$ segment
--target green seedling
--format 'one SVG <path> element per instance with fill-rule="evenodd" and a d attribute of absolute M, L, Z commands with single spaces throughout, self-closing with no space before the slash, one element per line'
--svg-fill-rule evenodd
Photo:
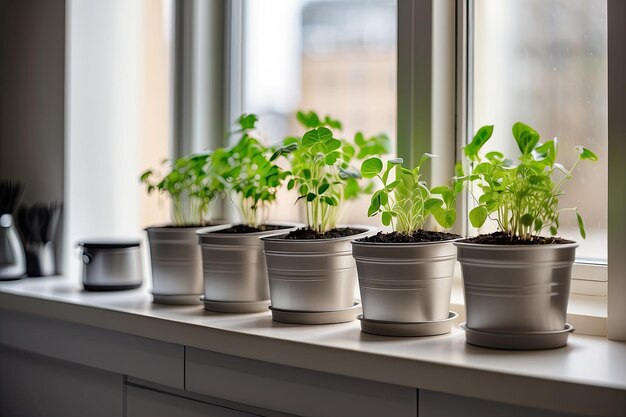
<path fill-rule="evenodd" d="M 165 160 L 164 164 L 170 172 L 158 179 L 158 174 L 151 169 L 147 170 L 141 175 L 140 180 L 146 187 L 149 195 L 155 191 L 170 198 L 172 205 L 172 223 L 176 226 L 199 226 L 204 225 L 210 202 L 215 198 L 217 190 L 212 186 L 207 173 L 207 167 L 211 158 L 210 153 L 200 153 L 172 160 Z"/>
<path fill-rule="evenodd" d="M 222 192 L 234 198 L 236 204 L 240 211 L 243 223 L 256 228 L 264 222 L 269 208 L 276 200 L 276 195 L 283 181 L 290 174 L 268 160 L 274 150 L 265 146 L 254 136 L 258 119 L 256 115 L 250 114 L 244 114 L 236 121 L 240 128 L 233 133 L 242 135 L 234 147 L 217 149 L 212 155 L 211 176 L 215 181 L 216 187 Z"/>
<path fill-rule="evenodd" d="M 368 211 L 368 216 L 372 217 L 380 214 L 382 224 L 386 226 L 391 225 L 395 232 L 409 233 L 422 229 L 429 216 L 433 217 L 442 227 L 449 229 L 454 225 L 456 218 L 456 211 L 455 206 L 456 194 L 462 189 L 462 183 L 455 183 L 451 186 L 440 186 L 430 189 L 422 179 L 420 171 L 423 163 L 435 156 L 427 153 L 421 157 L 417 166 L 412 169 L 408 169 L 402 166 L 403 160 L 399 158 L 388 160 L 385 170 L 383 161 L 378 157 L 369 158 L 362 163 L 361 173 L 364 178 L 378 178 L 383 186 L 372 194 L 370 205 Z"/>
<path fill-rule="evenodd" d="M 559 201 L 563 193 L 563 184 L 572 177 L 575 168 L 581 160 L 598 161 L 597 155 L 584 146 L 575 146 L 579 156 L 569 170 L 557 162 L 558 144 L 556 138 L 541 144 L 539 135 L 532 127 L 520 122 L 513 124 L 512 133 L 520 151 L 519 162 L 516 166 L 500 152 L 492 151 L 481 157 L 479 152 L 483 146 L 492 136 L 494 126 L 484 126 L 480 128 L 469 145 L 465 147 L 464 153 L 470 163 L 470 174 L 460 177 L 459 180 L 472 182 L 480 191 L 478 198 L 472 194 L 477 205 L 469 212 L 469 218 L 472 225 L 477 228 L 481 227 L 488 217 L 495 220 L 500 230 L 511 236 L 512 239 L 531 240 L 548 233 L 554 237 L 558 232 L 560 214 L 564 211 L 574 211 L 577 217 L 580 234 L 584 239 L 586 235 L 583 219 L 577 208 L 559 208 Z"/>
<path fill-rule="evenodd" d="M 361 133 L 355 134 L 354 145 L 345 140 L 336 138 L 332 130 L 341 128 L 341 122 L 328 116 L 322 118 L 313 112 L 298 112 L 297 119 L 308 131 L 301 137 L 289 137 L 285 139 L 282 146 L 276 150 L 270 159 L 271 162 L 280 156 L 287 158 L 291 167 L 287 188 L 296 190 L 298 194 L 297 202 L 303 202 L 306 206 L 307 223 L 310 228 L 320 233 L 333 229 L 336 225 L 338 215 L 343 202 L 357 197 L 370 189 L 371 185 L 364 185 L 360 182 L 361 176 L 358 171 L 352 167 L 351 163 L 373 155 L 382 155 L 389 151 L 389 138 L 383 134 L 367 138 Z"/>

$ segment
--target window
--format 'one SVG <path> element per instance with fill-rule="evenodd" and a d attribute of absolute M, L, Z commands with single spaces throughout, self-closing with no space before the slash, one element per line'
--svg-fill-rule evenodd
<path fill-rule="evenodd" d="M 486 124 L 495 124 L 494 137 L 490 144 L 491 148 L 503 149 L 514 155 L 517 150 L 511 135 L 511 126 L 517 121 L 522 121 L 534 127 L 542 136 L 543 141 L 558 137 L 560 159 L 566 167 L 570 167 L 576 157 L 574 145 L 584 145 L 594 150 L 601 159 L 595 163 L 581 163 L 565 188 L 566 195 L 561 199 L 561 207 L 578 207 L 586 222 L 587 240 L 580 239 L 575 216 L 565 212 L 561 217 L 560 235 L 582 243 L 577 251 L 578 260 L 587 263 L 607 263 L 608 100 L 607 59 L 607 1 L 583 0 L 474 0 L 472 28 L 473 32 L 471 67 L 473 95 L 470 96 L 470 133 Z"/>
<path fill-rule="evenodd" d="M 602 159 L 596 163 L 585 163 L 567 185 L 563 206 L 577 205 L 585 218 L 588 238 L 580 247 L 574 273 L 573 292 L 607 296 L 607 229 L 611 226 L 613 253 L 619 249 L 617 233 L 621 226 L 614 214 L 623 212 L 623 195 L 612 190 L 612 217 L 607 214 L 609 111 L 611 115 L 612 149 L 619 149 L 619 118 L 614 116 L 622 107 L 613 90 L 623 84 L 623 57 L 617 46 L 623 35 L 623 7 L 620 0 L 477 0 L 446 2 L 435 0 L 296 0 L 290 1 L 240 0 L 232 2 L 230 22 L 238 35 L 230 39 L 232 65 L 230 88 L 236 92 L 230 107 L 231 119 L 242 111 L 260 114 L 262 129 L 274 143 L 288 134 L 301 133 L 292 116 L 298 108 L 313 108 L 322 113 L 330 113 L 344 121 L 346 138 L 359 128 L 375 134 L 379 129 L 395 135 L 397 125 L 399 136 L 394 146 L 403 157 L 412 158 L 428 150 L 440 156 L 432 164 L 432 180 L 437 184 L 449 176 L 465 140 L 482 124 L 494 124 L 497 130 L 490 146 L 511 146 L 511 125 L 519 119 L 537 128 L 544 140 L 559 137 L 562 158 L 567 166 L 575 157 L 573 146 L 581 143 L 593 149 Z M 613 254 L 612 285 L 621 295 L 624 285 L 623 269 Z M 575 218 L 562 216 L 561 234 L 579 241 Z M 281 204 L 274 219 L 298 220 L 302 218 L 290 203 Z M 378 221 L 364 217 L 364 208 L 347 207 L 345 222 Z M 389 79 L 374 83 L 364 70 L 378 67 L 388 70 Z M 606 297 L 596 297 L 598 308 L 581 314 L 602 319 Z M 457 231 L 464 232 L 467 207 L 459 207 Z M 616 322 L 626 314 L 616 306 L 624 301 L 608 303 Z M 621 168 L 614 163 L 610 171 L 614 179 Z M 391 117 L 377 118 L 392 109 Z M 607 76 L 609 61 L 613 71 Z M 609 79 L 613 88 L 609 97 Z"/>
<path fill-rule="evenodd" d="M 342 121 L 345 129 L 339 134 L 350 140 L 358 130 L 368 134 L 387 133 L 392 139 L 395 153 L 396 99 L 396 2 L 392 0 L 365 1 L 343 0 L 300 0 L 284 1 L 246 0 L 243 4 L 244 71 L 243 78 L 243 111 L 257 114 L 260 118 L 260 130 L 268 136 L 268 142 L 275 143 L 292 134 L 302 134 L 302 130 L 297 124 L 295 114 L 299 109 L 312 110 L 324 115 L 328 114 Z M 367 198 L 357 202 L 350 202 L 339 222 L 379 224 L 379 219 L 367 219 Z M 302 218 L 290 203 L 285 203 L 276 207 L 273 218 L 296 221 Z M 295 196 L 284 195 L 281 201 L 295 201 Z"/>

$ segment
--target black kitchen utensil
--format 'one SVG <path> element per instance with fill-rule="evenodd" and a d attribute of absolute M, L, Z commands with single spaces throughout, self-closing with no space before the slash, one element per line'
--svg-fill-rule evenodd
<path fill-rule="evenodd" d="M 48 204 L 36 203 L 29 207 L 25 206 L 21 206 L 17 212 L 18 219 L 17 221 L 25 241 L 27 265 L 27 274 L 32 277 L 53 275 L 55 272 L 54 242 L 56 235 L 62 206 L 61 203 L 53 202 Z"/>
<path fill-rule="evenodd" d="M 0 180 L 0 280 L 20 279 L 26 271 L 26 265 L 24 249 L 16 228 L 13 216 L 13 212 L 22 191 L 22 187 L 20 181 L 10 180 Z"/>
<path fill-rule="evenodd" d="M 0 180 L 0 216 L 4 214 L 13 214 L 16 204 L 21 194 L 22 189 L 21 182 L 14 180 Z"/>

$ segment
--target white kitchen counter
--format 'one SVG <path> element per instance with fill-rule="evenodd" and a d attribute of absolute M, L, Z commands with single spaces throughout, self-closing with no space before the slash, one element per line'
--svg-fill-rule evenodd
<path fill-rule="evenodd" d="M 484 349 L 466 344 L 463 333 L 456 323 L 451 334 L 424 338 L 394 338 L 370 335 L 361 332 L 358 321 L 343 324 L 312 326 L 280 324 L 272 321 L 270 312 L 240 315 L 231 315 L 206 312 L 200 306 L 167 306 L 153 304 L 146 288 L 122 292 L 85 293 L 76 281 L 60 277 L 0 282 L 0 308 L 91 326 L 230 355 L 273 363 L 451 394 L 560 411 L 605 415 L 626 415 L 626 343 L 614 342 L 599 337 L 571 335 L 567 347 L 553 350 L 521 352 Z"/>

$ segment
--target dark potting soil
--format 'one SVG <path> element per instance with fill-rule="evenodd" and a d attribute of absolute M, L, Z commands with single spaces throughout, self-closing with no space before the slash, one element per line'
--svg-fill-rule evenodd
<path fill-rule="evenodd" d="M 335 228 L 328 231 L 324 233 L 320 233 L 312 229 L 308 228 L 301 228 L 291 232 L 285 236 L 285 239 L 301 240 L 312 239 L 326 239 L 346 237 L 358 234 L 363 232 L 363 229 L 343 228 Z"/>
<path fill-rule="evenodd" d="M 169 228 L 178 229 L 199 228 L 203 228 L 218 225 L 222 223 L 208 222 L 204 224 L 192 225 L 176 225 L 170 224 L 162 226 L 154 226 L 154 228 Z"/>
<path fill-rule="evenodd" d="M 254 233 L 261 232 L 278 230 L 287 228 L 286 226 L 266 225 L 261 225 L 258 227 L 254 227 L 242 224 L 239 224 L 223 230 L 216 231 L 216 233 L 230 233 L 237 234 Z"/>
<path fill-rule="evenodd" d="M 451 240 L 461 238 L 459 235 L 449 233 L 430 231 L 420 229 L 411 233 L 396 232 L 386 233 L 380 232 L 373 236 L 363 238 L 358 240 L 360 242 L 383 243 L 411 243 L 434 242 Z"/>
<path fill-rule="evenodd" d="M 530 240 L 522 240 L 517 237 L 512 237 L 508 234 L 501 232 L 496 232 L 489 234 L 485 234 L 466 239 L 462 242 L 469 243 L 504 245 L 536 245 L 563 244 L 574 243 L 576 242 L 558 237 L 534 237 Z"/>
<path fill-rule="evenodd" d="M 156 226 L 159 228 L 163 228 L 180 229 L 197 228 L 201 228 L 211 226 L 211 224 L 201 225 L 173 225 L 169 224 L 171 225 L 160 226 Z"/>

